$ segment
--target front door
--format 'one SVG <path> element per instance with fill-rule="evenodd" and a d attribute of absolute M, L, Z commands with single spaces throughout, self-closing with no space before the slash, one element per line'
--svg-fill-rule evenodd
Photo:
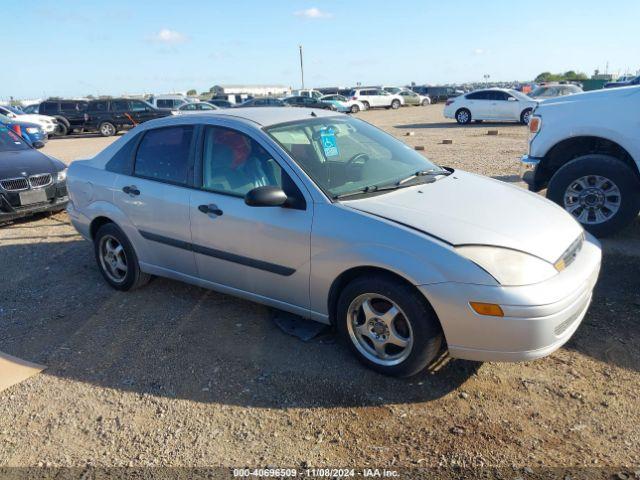
<path fill-rule="evenodd" d="M 190 198 L 191 191 L 189 187 L 190 167 L 195 141 L 195 128 L 191 125 L 153 129 L 144 133 L 136 153 L 132 174 L 118 174 L 114 183 L 114 202 L 124 213 L 135 230 L 124 232 L 132 239 L 142 261 L 159 268 L 192 276 L 197 274 L 194 256 L 190 248 L 191 236 L 189 220 Z"/>
<path fill-rule="evenodd" d="M 280 163 L 276 160 L 277 154 L 246 134 L 226 127 L 209 126 L 204 128 L 200 168 L 196 167 L 197 188 L 192 192 L 190 209 L 192 240 L 199 276 L 203 279 L 229 288 L 240 294 L 244 292 L 304 309 L 309 308 L 310 240 L 313 206 Z M 244 197 L 247 192 L 260 186 L 279 186 L 285 191 L 292 201 L 288 207 L 252 207 L 245 204 Z"/>

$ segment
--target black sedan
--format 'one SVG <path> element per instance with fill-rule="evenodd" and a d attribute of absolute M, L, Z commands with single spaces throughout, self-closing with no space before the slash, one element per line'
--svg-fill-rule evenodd
<path fill-rule="evenodd" d="M 283 99 L 285 104 L 292 106 L 310 108 L 315 108 L 331 110 L 336 110 L 335 106 L 326 102 L 323 102 L 317 99 L 307 96 L 294 96 Z"/>
<path fill-rule="evenodd" d="M 0 126 L 0 224 L 18 218 L 41 212 L 54 212 L 63 210 L 68 202 L 68 197 L 66 185 L 66 166 L 61 162 L 51 158 L 39 152 L 26 143 L 22 138 L 6 127 Z"/>

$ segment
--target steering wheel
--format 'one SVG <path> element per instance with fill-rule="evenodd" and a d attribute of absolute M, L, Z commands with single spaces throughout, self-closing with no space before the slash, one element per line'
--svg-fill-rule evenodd
<path fill-rule="evenodd" d="M 362 159 L 362 164 L 366 163 L 370 158 L 368 154 L 361 152 L 360 152 L 351 157 L 346 163 L 346 167 L 349 168 L 353 166 L 358 160 Z"/>

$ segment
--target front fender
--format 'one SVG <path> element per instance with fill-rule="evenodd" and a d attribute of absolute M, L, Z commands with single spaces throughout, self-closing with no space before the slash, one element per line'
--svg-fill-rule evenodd
<path fill-rule="evenodd" d="M 495 285 L 495 280 L 471 262 L 457 254 L 451 246 L 419 232 L 387 220 L 333 204 L 316 207 L 311 244 L 311 272 L 310 276 L 311 310 L 328 315 L 329 294 L 333 283 L 340 275 L 354 268 L 373 267 L 394 273 L 414 285 L 434 284 L 452 281 L 490 285 Z"/>

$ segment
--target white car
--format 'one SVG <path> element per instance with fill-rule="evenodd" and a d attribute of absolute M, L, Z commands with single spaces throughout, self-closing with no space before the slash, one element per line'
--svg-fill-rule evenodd
<path fill-rule="evenodd" d="M 189 114 L 205 112 L 212 112 L 221 108 L 207 102 L 193 102 L 191 103 L 186 103 L 179 107 L 176 111 L 180 114 Z"/>
<path fill-rule="evenodd" d="M 600 90 L 546 100 L 535 109 L 529 125 L 531 134 L 528 155 L 522 158 L 524 180 L 532 191 L 547 189 L 546 196 L 557 203 L 573 216 L 586 229 L 597 236 L 606 236 L 614 233 L 637 219 L 640 209 L 640 141 L 638 115 L 640 108 L 640 86 Z"/>
<path fill-rule="evenodd" d="M 363 103 L 359 101 L 348 98 L 338 94 L 330 94 L 319 98 L 320 101 L 332 104 L 336 107 L 336 111 L 344 113 L 356 113 L 366 109 Z"/>
<path fill-rule="evenodd" d="M 20 110 L 10 106 L 0 106 L 0 114 L 6 115 L 8 117 L 20 121 L 34 123 L 40 125 L 47 135 L 54 135 L 57 125 L 57 120 L 53 117 L 37 114 L 27 114 Z"/>
<path fill-rule="evenodd" d="M 533 109 L 537 106 L 538 102 L 520 92 L 510 89 L 493 88 L 479 90 L 447 100 L 443 116 L 456 120 L 460 124 L 467 124 L 473 121 L 516 121 L 526 125 L 529 121 Z"/>
<path fill-rule="evenodd" d="M 401 107 L 403 103 L 403 99 L 398 95 L 390 93 L 380 88 L 374 87 L 370 87 L 366 88 L 359 88 L 352 90 L 349 96 L 352 100 L 360 101 L 365 107 L 365 109 L 374 108 L 386 108 L 397 109 Z"/>
<path fill-rule="evenodd" d="M 160 95 L 156 96 L 152 96 L 147 102 L 157 109 L 166 110 L 175 110 L 184 105 L 190 103 L 184 96 L 180 95 Z"/>

